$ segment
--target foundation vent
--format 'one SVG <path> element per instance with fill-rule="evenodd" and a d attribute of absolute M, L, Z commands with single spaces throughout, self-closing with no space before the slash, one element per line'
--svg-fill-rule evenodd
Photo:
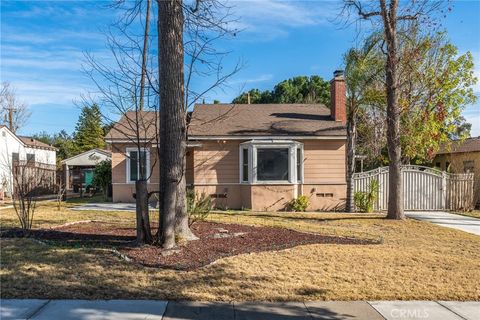
<path fill-rule="evenodd" d="M 333 193 L 316 193 L 316 196 L 319 197 L 333 197 Z"/>

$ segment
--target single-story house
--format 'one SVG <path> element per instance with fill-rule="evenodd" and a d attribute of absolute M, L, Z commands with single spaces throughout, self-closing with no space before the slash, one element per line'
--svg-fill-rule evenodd
<path fill-rule="evenodd" d="M 285 209 L 290 201 L 303 194 L 310 198 L 309 210 L 339 210 L 344 207 L 346 194 L 346 100 L 345 80 L 342 72 L 336 72 L 331 84 L 331 107 L 319 104 L 197 104 L 189 119 L 186 181 L 196 192 L 209 194 L 216 207 L 235 209 L 268 210 L 274 211 Z M 133 202 L 134 182 L 138 174 L 138 150 L 132 142 L 131 133 L 125 130 L 133 117 L 127 114 L 108 132 L 106 140 L 112 151 L 112 185 L 114 202 Z M 158 161 L 156 141 L 156 112 L 141 112 L 141 132 L 145 146 L 144 150 L 149 179 L 150 191 L 158 190 Z"/>
<path fill-rule="evenodd" d="M 16 167 L 21 166 L 32 168 L 31 171 L 33 172 L 34 168 L 42 171 L 42 186 L 46 191 L 53 190 L 55 184 L 56 174 L 56 148 L 30 137 L 16 135 L 6 126 L 0 124 L 0 188 L 6 195 L 10 197 L 14 189 L 14 175 Z"/>
<path fill-rule="evenodd" d="M 92 184 L 95 167 L 101 162 L 107 160 L 111 160 L 111 153 L 110 151 L 97 148 L 94 148 L 61 161 L 63 176 L 63 183 L 66 190 L 73 190 L 73 192 L 79 192 L 81 188 L 85 188 Z"/>
<path fill-rule="evenodd" d="M 455 173 L 467 173 L 469 172 L 474 173 L 474 200 L 478 207 L 480 204 L 480 136 L 476 137 L 473 137 L 458 141 L 452 141 L 441 146 L 435 157 L 433 162 L 436 167 L 444 171 Z"/>

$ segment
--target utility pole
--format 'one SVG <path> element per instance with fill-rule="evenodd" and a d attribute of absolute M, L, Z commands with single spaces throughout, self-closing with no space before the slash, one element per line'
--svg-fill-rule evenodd
<path fill-rule="evenodd" d="M 15 131 L 13 120 L 13 116 L 16 111 L 16 108 L 12 106 L 10 107 L 5 108 L 8 112 L 8 118 L 9 128 L 14 134 L 16 130 Z M 7 120 L 6 118 L 5 120 Z M 7 115 L 6 116 L 7 118 Z"/>

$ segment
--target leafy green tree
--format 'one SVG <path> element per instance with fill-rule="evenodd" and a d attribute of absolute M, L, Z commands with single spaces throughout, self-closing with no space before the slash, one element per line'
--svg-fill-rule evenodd
<path fill-rule="evenodd" d="M 84 106 L 82 110 L 76 126 L 74 137 L 74 142 L 77 154 L 78 153 L 84 152 L 94 148 L 102 148 L 105 146 L 104 137 L 104 131 L 101 120 L 101 113 L 98 105 L 94 104 L 91 106 Z"/>
<path fill-rule="evenodd" d="M 104 196 L 104 200 L 107 201 L 108 197 L 108 188 L 112 181 L 111 162 L 110 160 L 104 160 L 97 164 L 94 171 L 93 185 L 94 185 L 99 188 L 101 188 Z"/>
<path fill-rule="evenodd" d="M 35 134 L 32 137 L 37 140 L 47 144 L 52 145 L 54 144 L 54 135 L 52 135 L 46 132 L 47 131 L 42 131 L 42 132 Z"/>
<path fill-rule="evenodd" d="M 472 125 L 466 121 L 466 119 L 462 116 L 458 117 L 460 118 L 454 120 L 454 125 L 456 128 L 454 131 L 449 134 L 449 139 L 452 140 L 457 140 L 470 137 L 471 135 L 471 129 Z"/>
<path fill-rule="evenodd" d="M 441 144 L 453 139 L 462 139 L 469 136 L 471 126 L 460 114 L 466 106 L 476 101 L 473 91 L 473 86 L 477 80 L 474 76 L 473 56 L 469 53 L 459 55 L 455 46 L 445 39 L 445 33 L 439 33 L 432 35 L 418 35 L 413 28 L 406 38 L 403 34 L 400 38 L 401 58 L 398 68 L 399 72 L 398 100 L 401 110 L 400 114 L 401 132 L 400 140 L 402 151 L 402 163 L 430 163 Z M 359 109 L 357 113 L 357 153 L 367 156 L 365 163 L 367 168 L 382 166 L 389 164 L 386 134 L 386 103 L 371 103 Z M 351 78 L 347 67 L 347 93 L 348 97 L 357 86 L 352 86 Z M 347 100 L 347 104 L 352 101 Z"/>
<path fill-rule="evenodd" d="M 315 75 L 310 77 L 304 76 L 299 76 L 282 81 L 276 85 L 271 91 L 269 90 L 262 91 L 258 89 L 253 89 L 240 95 L 233 100 L 233 103 L 248 103 L 248 95 L 250 95 L 250 103 L 255 104 L 278 103 L 321 103 L 328 106 L 330 103 L 330 83 L 319 76 Z"/>
<path fill-rule="evenodd" d="M 473 91 L 473 87 L 477 80 L 474 75 L 474 68 L 473 57 L 470 51 L 460 56 L 456 47 L 446 39 L 445 33 L 439 33 L 429 36 L 417 36 L 411 33 L 408 38 L 402 39 L 404 60 L 400 65 L 401 76 L 400 81 L 405 85 L 399 86 L 399 104 L 402 110 L 401 123 L 401 141 L 403 152 L 402 158 L 404 162 L 424 163 L 431 161 L 442 143 L 448 142 L 451 137 L 463 139 L 469 135 L 469 126 L 460 114 L 466 106 L 475 102 L 476 97 Z"/>
<path fill-rule="evenodd" d="M 261 104 L 274 103 L 271 91 L 267 90 L 263 91 L 261 91 L 258 89 L 252 89 L 247 92 L 240 95 L 233 100 L 233 103 L 241 104 L 245 104 L 248 103 L 248 95 L 250 95 L 250 103 L 255 104 Z"/>
<path fill-rule="evenodd" d="M 352 48 L 346 53 L 344 58 L 345 70 L 345 78 L 347 90 L 347 162 L 347 195 L 346 210 L 350 212 L 353 211 L 353 176 L 355 169 L 355 162 L 357 135 L 357 121 L 364 115 L 368 113 L 368 109 L 377 108 L 385 104 L 385 97 L 382 79 L 384 71 L 384 59 L 379 49 L 380 41 L 378 34 L 372 34 L 367 40 L 362 48 Z"/>

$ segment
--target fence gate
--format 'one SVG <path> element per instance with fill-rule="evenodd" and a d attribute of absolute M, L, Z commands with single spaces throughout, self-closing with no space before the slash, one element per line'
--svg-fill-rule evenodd
<path fill-rule="evenodd" d="M 473 191 L 474 181 L 473 173 L 457 174 L 451 174 L 427 167 L 407 165 L 402 167 L 404 201 L 404 210 L 411 210 L 429 211 L 442 210 L 459 210 L 472 208 L 473 203 Z M 353 177 L 353 188 L 354 192 L 368 192 L 371 181 L 376 179 L 379 183 L 379 191 L 374 206 L 375 210 L 387 210 L 388 206 L 388 167 L 382 167 L 367 172 L 359 173 L 355 173 Z"/>

